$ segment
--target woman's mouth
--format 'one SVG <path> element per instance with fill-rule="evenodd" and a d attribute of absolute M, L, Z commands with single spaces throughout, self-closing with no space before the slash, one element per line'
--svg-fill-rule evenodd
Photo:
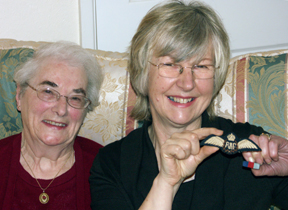
<path fill-rule="evenodd" d="M 196 98 L 180 98 L 169 96 L 168 97 L 169 99 L 174 102 L 184 104 L 188 103 L 194 100 Z"/>
<path fill-rule="evenodd" d="M 67 124 L 59 123 L 47 120 L 44 120 L 42 121 L 48 124 L 50 124 L 54 126 L 65 127 L 66 125 Z"/>

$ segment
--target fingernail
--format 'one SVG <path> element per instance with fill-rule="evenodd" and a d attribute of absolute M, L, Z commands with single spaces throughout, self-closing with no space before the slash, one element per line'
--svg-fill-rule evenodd
<path fill-rule="evenodd" d="M 269 163 L 268 161 L 264 161 L 267 162 L 265 163 L 269 165 L 273 162 L 269 160 Z"/>

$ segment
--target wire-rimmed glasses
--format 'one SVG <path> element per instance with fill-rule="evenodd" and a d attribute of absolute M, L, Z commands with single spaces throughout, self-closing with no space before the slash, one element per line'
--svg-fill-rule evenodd
<path fill-rule="evenodd" d="M 48 87 L 44 87 L 37 89 L 30 85 L 31 84 L 26 83 L 30 88 L 37 92 L 37 97 L 41 100 L 47 102 L 54 102 L 59 100 L 61 96 L 62 97 L 65 97 L 68 104 L 72 107 L 76 109 L 85 109 L 91 102 L 90 100 L 83 95 L 72 95 L 66 96 L 62 95 L 57 91 L 53 89 Z"/>
<path fill-rule="evenodd" d="M 215 65 L 195 65 L 191 67 L 185 67 L 181 66 L 180 64 L 172 63 L 161 63 L 157 65 L 149 61 L 148 62 L 152 65 L 158 67 L 159 75 L 164 77 L 171 78 L 176 78 L 181 74 L 183 73 L 184 69 L 185 68 L 190 68 L 192 73 L 196 80 L 197 79 L 208 79 L 213 78 L 215 73 L 215 69 L 217 69 L 220 67 L 215 67 Z"/>

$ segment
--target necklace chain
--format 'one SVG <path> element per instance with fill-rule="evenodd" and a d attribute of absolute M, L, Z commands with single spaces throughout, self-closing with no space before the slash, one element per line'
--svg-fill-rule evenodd
<path fill-rule="evenodd" d="M 35 175 L 33 172 L 32 168 L 30 166 L 24 156 L 21 150 L 21 154 L 25 162 L 29 168 L 32 173 L 33 176 L 36 181 L 41 189 L 42 190 L 43 190 L 43 193 L 40 194 L 39 199 L 42 204 L 44 204 L 48 203 L 49 199 L 49 197 L 47 193 L 44 192 L 49 188 L 49 187 L 58 175 L 60 172 L 64 167 L 70 158 L 73 152 L 74 151 L 72 151 L 67 159 L 63 165 L 52 180 L 45 189 L 43 189 Z"/>

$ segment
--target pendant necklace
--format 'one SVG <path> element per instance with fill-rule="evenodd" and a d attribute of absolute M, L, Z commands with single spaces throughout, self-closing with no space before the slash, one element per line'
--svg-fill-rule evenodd
<path fill-rule="evenodd" d="M 47 193 L 44 192 L 49 188 L 49 187 L 55 179 L 62 169 L 63 169 L 67 162 L 70 158 L 73 152 L 71 152 L 71 153 L 61 168 L 57 173 L 55 176 L 45 189 L 43 189 L 33 172 L 30 166 L 26 160 L 21 150 L 21 154 L 24 160 L 32 173 L 32 174 L 34 177 L 34 178 L 43 192 L 40 194 L 39 199 L 40 203 L 45 204 L 47 204 L 49 200 L 49 197 Z"/>

